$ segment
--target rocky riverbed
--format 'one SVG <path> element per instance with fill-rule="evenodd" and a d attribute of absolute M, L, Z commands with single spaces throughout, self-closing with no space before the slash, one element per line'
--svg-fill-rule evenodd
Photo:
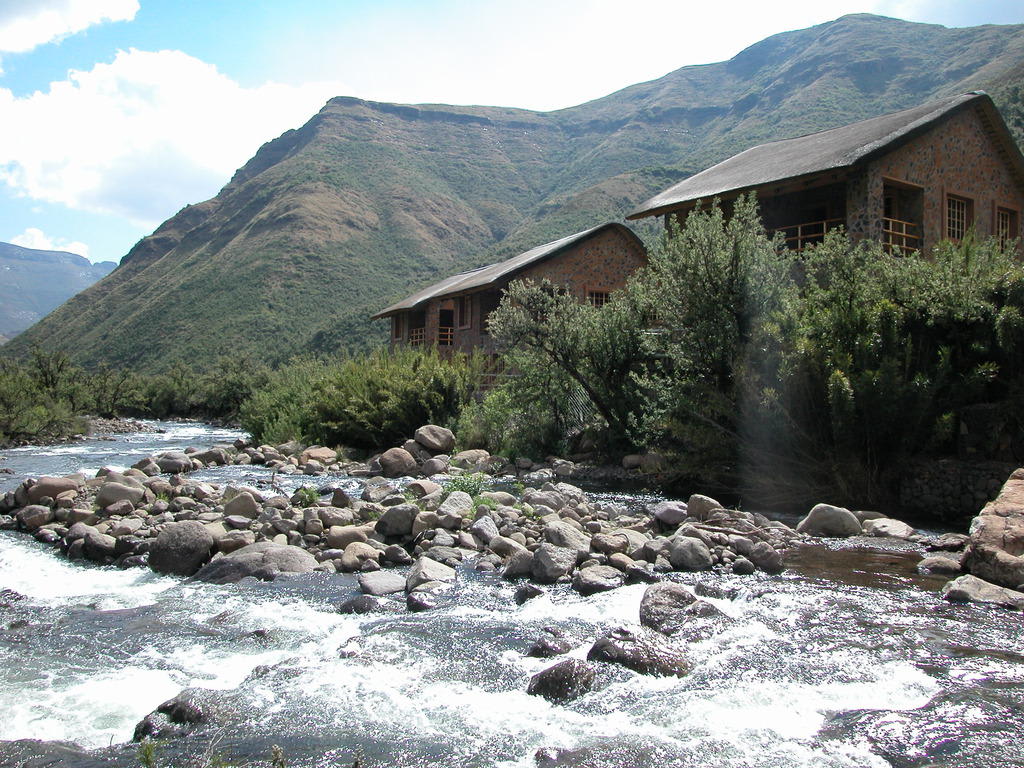
<path fill-rule="evenodd" d="M 934 536 L 880 515 L 819 504 L 793 528 L 757 513 L 726 509 L 709 497 L 622 504 L 571 485 L 571 463 L 507 461 L 476 452 L 450 455 L 452 435 L 428 426 L 402 447 L 360 464 L 342 461 L 330 448 L 294 446 L 250 446 L 242 439 L 210 448 L 162 451 L 133 460 L 134 467 L 27 479 L 3 497 L 0 526 L 30 534 L 63 562 L 92 562 L 132 579 L 185 591 L 205 606 L 198 616 L 176 619 L 182 638 L 222 633 L 251 661 L 265 650 L 269 666 L 247 662 L 248 676 L 223 686 L 192 684 L 151 697 L 116 739 L 158 739 L 169 754 L 183 756 L 204 749 L 230 729 L 232 754 L 267 755 L 266 740 L 245 728 L 254 690 L 289 709 L 299 705 L 290 681 L 297 675 L 309 687 L 307 661 L 344 675 L 378 669 L 390 658 L 417 680 L 418 702 L 441 721 L 437 708 L 456 707 L 463 673 L 486 690 L 502 691 L 500 709 L 523 739 L 515 712 L 542 712 L 575 737 L 526 736 L 527 746 L 501 742 L 491 757 L 449 743 L 448 753 L 421 742 L 438 725 L 416 720 L 404 740 L 420 744 L 418 756 L 378 739 L 346 739 L 335 757 L 352 762 L 357 746 L 382 763 L 475 765 L 703 765 L 675 740 L 648 733 L 646 746 L 637 745 L 626 722 L 650 722 L 643 704 L 629 696 L 703 690 L 709 663 L 729 679 L 728 664 L 770 675 L 773 663 L 791 686 L 799 659 L 767 661 L 749 642 L 776 644 L 764 634 L 767 605 L 771 637 L 797 647 L 817 623 L 842 636 L 841 618 L 875 606 L 885 614 L 869 624 L 860 615 L 848 640 L 883 667 L 903 654 L 865 637 L 913 623 L 927 645 L 946 630 L 927 627 L 942 599 L 932 590 L 961 572 L 967 536 Z M 880 765 L 879 754 L 921 751 L 921 743 L 890 735 L 882 751 L 885 719 L 861 714 L 855 727 L 825 718 L 821 709 L 801 748 L 820 758 L 826 730 L 854 757 L 781 764 Z M 332 628 L 312 653 L 279 638 L 273 623 L 252 627 L 228 612 L 204 608 L 211 601 L 245 605 L 252 595 L 290 596 L 289 609 Z M 30 576 L 3 594 L 11 620 L 1 640 L 32 633 L 32 605 L 39 600 Z M 925 674 L 898 696 L 891 691 L 864 712 L 944 706 L 934 698 L 941 686 Z M 626 720 L 613 745 L 582 734 L 565 720 L 596 717 L 608 707 Z M 768 725 L 773 747 L 731 744 L 721 765 L 757 765 L 790 737 Z M 820 580 L 825 572 L 854 583 L 856 569 L 843 573 L 856 551 L 884 554 L 853 559 L 879 573 L 867 591 Z M 260 483 L 212 482 L 210 471 L 270 464 Z M 66 746 L 68 765 L 128 759 L 131 747 L 96 752 Z M 320 764 L 307 721 L 287 745 L 303 765 Z M 853 662 L 829 685 L 889 686 Z M 87 620 L 113 641 L 120 620 L 101 604 Z M 375 626 L 404 638 L 409 653 L 375 648 Z M 0 756 L 36 754 L 65 747 L 12 742 L 0 747 Z M 392 691 L 368 681 L 358 700 L 330 704 L 350 714 L 364 693 L 392 701 Z M 830 680 L 837 660 L 822 662 L 820 650 L 808 652 L 806 663 Z M 143 619 L 155 636 L 117 641 L 146 647 L 170 631 Z M 951 612 L 968 608 L 941 608 L 943 621 L 951 625 L 968 620 Z M 441 665 L 433 673 L 418 669 L 417 652 Z M 480 652 L 506 654 L 498 669 L 480 659 Z M 422 674 L 442 686 L 424 701 Z M 987 608 L 984 621 L 1001 631 L 1005 620 Z M 816 599 L 835 615 L 817 616 Z M 867 732 L 877 734 L 860 747 L 851 746 Z M 999 664 L 1016 670 L 1014 652 Z M 849 712 L 854 696 L 833 706 Z M 130 621 L 137 626 L 142 616 L 132 607 Z M 508 702 L 514 690 L 526 699 Z"/>

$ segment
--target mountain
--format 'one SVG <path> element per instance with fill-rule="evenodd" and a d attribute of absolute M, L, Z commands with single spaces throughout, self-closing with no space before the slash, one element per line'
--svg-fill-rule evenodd
<path fill-rule="evenodd" d="M 3 286 L 0 296 L 0 343 L 28 328 L 74 295 L 87 288 L 112 271 L 117 265 L 113 262 L 92 263 L 82 256 L 67 252 L 38 250 L 0 242 L 0 282 Z"/>
<path fill-rule="evenodd" d="M 955 29 L 858 14 L 810 28 L 771 36 L 724 62 L 685 68 L 579 106 L 547 113 L 507 108 L 385 104 L 344 97 L 333 99 L 305 125 L 265 144 L 212 200 L 184 208 L 131 250 L 115 271 L 7 345 L 16 354 L 32 343 L 59 348 L 86 363 L 108 362 L 151 368 L 174 358 L 200 362 L 223 353 L 242 351 L 278 361 L 308 350 L 325 353 L 379 342 L 385 333 L 366 319 L 374 311 L 447 273 L 491 261 L 606 220 L 615 219 L 648 195 L 751 144 L 802 134 L 909 107 L 934 98 L 993 85 L 1005 105 L 1018 104 L 1024 53 L 1024 25 Z"/>

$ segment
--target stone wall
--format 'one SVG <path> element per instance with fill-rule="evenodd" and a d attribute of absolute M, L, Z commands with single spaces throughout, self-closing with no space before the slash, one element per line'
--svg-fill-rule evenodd
<path fill-rule="evenodd" d="M 936 519 L 965 529 L 971 520 L 985 504 L 996 498 L 1006 478 L 1016 467 L 1016 463 L 1000 461 L 965 461 L 953 459 L 919 460 L 909 463 L 902 472 L 899 485 L 899 499 L 901 510 L 913 516 Z"/>

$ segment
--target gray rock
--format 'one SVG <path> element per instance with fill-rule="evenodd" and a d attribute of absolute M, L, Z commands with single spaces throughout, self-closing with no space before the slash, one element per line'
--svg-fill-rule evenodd
<path fill-rule="evenodd" d="M 381 554 L 380 550 L 366 542 L 354 541 L 347 545 L 338 561 L 343 572 L 354 572 L 362 570 L 368 560 L 378 564 Z"/>
<path fill-rule="evenodd" d="M 456 573 L 454 569 L 434 559 L 424 556 L 417 559 L 411 567 L 406 578 L 405 589 L 410 592 L 429 582 L 437 582 L 450 583 L 455 581 Z"/>
<path fill-rule="evenodd" d="M 413 523 L 420 511 L 415 504 L 400 504 L 395 506 L 388 507 L 376 524 L 376 531 L 386 537 L 408 536 L 412 533 Z"/>
<path fill-rule="evenodd" d="M 532 574 L 534 579 L 542 583 L 552 583 L 569 574 L 574 568 L 577 562 L 578 554 L 576 550 L 565 548 L 549 543 L 543 543 L 534 551 L 532 559 Z"/>
<path fill-rule="evenodd" d="M 28 499 L 33 505 L 45 497 L 56 499 L 59 494 L 69 491 L 78 491 L 81 482 L 74 478 L 45 476 L 39 478 L 33 486 L 27 490 Z"/>
<path fill-rule="evenodd" d="M 590 535 L 580 530 L 565 520 L 557 520 L 546 525 L 543 532 L 544 541 L 576 552 L 578 563 L 586 559 L 590 551 L 591 539 Z"/>
<path fill-rule="evenodd" d="M 545 590 L 538 586 L 533 584 L 522 584 L 515 590 L 514 599 L 517 605 L 522 605 L 529 600 L 545 594 Z"/>
<path fill-rule="evenodd" d="M 886 518 L 876 518 L 870 519 L 863 523 L 863 533 L 868 536 L 884 538 L 908 539 L 915 535 L 915 530 L 911 526 L 904 522 L 896 519 Z"/>
<path fill-rule="evenodd" d="M 365 595 L 380 596 L 404 591 L 406 586 L 406 577 L 394 571 L 381 570 L 362 574 L 357 578 L 361 590 Z"/>
<path fill-rule="evenodd" d="M 960 560 L 947 556 L 937 555 L 923 558 L 917 565 L 918 572 L 926 574 L 933 574 L 954 576 L 961 573 L 962 570 Z"/>
<path fill-rule="evenodd" d="M 645 591 L 641 602 L 639 616 L 642 625 L 666 635 L 671 635 L 678 631 L 692 616 L 685 611 L 698 599 L 688 587 L 678 583 L 666 581 L 649 586 Z"/>
<path fill-rule="evenodd" d="M 686 520 L 688 516 L 688 508 L 686 503 L 675 501 L 663 501 L 654 505 L 651 511 L 654 517 L 667 526 L 672 527 L 676 527 Z"/>
<path fill-rule="evenodd" d="M 493 519 L 489 515 L 485 515 L 474 521 L 469 530 L 470 533 L 478 538 L 484 545 L 488 545 L 495 538 L 499 536 L 499 529 Z"/>
<path fill-rule="evenodd" d="M 622 572 L 611 566 L 599 565 L 576 570 L 572 580 L 572 588 L 582 595 L 586 596 L 614 589 L 623 585 L 625 578 Z"/>
<path fill-rule="evenodd" d="M 377 597 L 367 594 L 362 594 L 345 601 L 338 606 L 338 613 L 343 614 L 363 614 L 380 611 L 382 608 L 382 603 Z"/>
<path fill-rule="evenodd" d="M 495 554 L 503 558 L 510 557 L 518 552 L 525 551 L 526 548 L 519 542 L 507 537 L 501 536 L 495 536 L 490 541 L 488 546 Z"/>
<path fill-rule="evenodd" d="M 683 536 L 679 536 L 673 539 L 668 554 L 668 558 L 673 568 L 677 570 L 688 571 L 698 571 L 711 569 L 713 562 L 711 553 L 707 546 L 699 539 Z"/>
<path fill-rule="evenodd" d="M 117 482 L 107 482 L 100 489 L 96 497 L 95 504 L 102 509 L 120 501 L 128 501 L 134 506 L 139 504 L 144 497 L 145 491 L 143 488 L 131 486 Z"/>
<path fill-rule="evenodd" d="M 218 584 L 234 583 L 244 578 L 252 577 L 264 580 L 272 580 L 278 573 L 308 573 L 314 571 L 318 564 L 314 557 L 299 547 L 267 541 L 252 544 L 212 561 L 195 573 L 194 580 Z"/>
<path fill-rule="evenodd" d="M 437 510 L 436 514 L 439 518 L 443 518 L 449 515 L 463 517 L 471 515 L 474 509 L 472 497 L 468 493 L 456 490 L 451 492 Z"/>
<path fill-rule="evenodd" d="M 588 653 L 588 660 L 619 664 L 640 673 L 667 676 L 684 676 L 691 670 L 692 666 L 682 651 L 672 645 L 660 635 L 649 631 L 635 632 L 624 629 L 615 629 L 598 638 Z"/>
<path fill-rule="evenodd" d="M 156 457 L 156 462 L 161 472 L 173 474 L 191 471 L 193 467 L 191 460 L 187 455 L 181 452 L 166 452 Z"/>
<path fill-rule="evenodd" d="M 813 536 L 841 538 L 860 535 L 862 531 L 862 525 L 855 515 L 847 509 L 825 504 L 817 504 L 798 525 L 796 531 Z"/>
<path fill-rule="evenodd" d="M 429 593 L 420 591 L 421 592 L 411 592 L 406 595 L 406 607 L 409 612 L 421 612 L 436 609 L 436 603 L 433 597 Z"/>
<path fill-rule="evenodd" d="M 407 451 L 402 448 L 391 448 L 383 453 L 379 458 L 381 468 L 385 477 L 392 478 L 400 477 L 410 475 L 416 473 L 418 466 L 414 457 Z"/>
<path fill-rule="evenodd" d="M 355 542 L 363 542 L 367 541 L 368 537 L 366 530 L 361 526 L 349 525 L 343 526 L 332 526 L 327 532 L 326 538 L 328 547 L 344 550 L 349 544 Z"/>
<path fill-rule="evenodd" d="M 784 569 L 784 565 L 782 555 L 767 542 L 762 541 L 755 543 L 746 557 L 756 566 L 762 570 L 770 574 L 776 574 L 781 573 Z"/>
<path fill-rule="evenodd" d="M 506 580 L 511 580 L 530 577 L 533 573 L 534 557 L 533 553 L 523 548 L 514 552 L 508 559 L 502 573 L 502 578 Z"/>
<path fill-rule="evenodd" d="M 112 558 L 116 556 L 116 546 L 117 540 L 112 536 L 94 531 L 87 532 L 84 538 L 83 552 L 86 558 L 98 562 L 105 562 L 108 558 Z"/>
<path fill-rule="evenodd" d="M 241 491 L 228 501 L 224 506 L 224 511 L 225 515 L 242 517 L 252 519 L 257 517 L 261 510 L 259 502 L 247 491 Z"/>
<path fill-rule="evenodd" d="M 29 505 L 19 510 L 15 516 L 20 525 L 26 530 L 30 531 L 34 531 L 56 519 L 54 513 L 50 507 L 41 505 Z"/>
<path fill-rule="evenodd" d="M 723 509 L 722 505 L 716 500 L 710 497 L 700 494 L 692 494 L 687 503 L 688 513 L 694 518 L 702 521 L 707 519 L 712 512 Z"/>
<path fill-rule="evenodd" d="M 754 573 L 756 569 L 754 563 L 745 557 L 741 556 L 735 559 L 732 564 L 732 573 L 739 575 L 750 575 Z"/>
<path fill-rule="evenodd" d="M 564 703 L 575 699 L 592 690 L 595 678 L 595 670 L 594 666 L 578 659 L 570 658 L 536 674 L 531 679 L 527 690 L 527 694 L 540 696 L 554 703 Z"/>
<path fill-rule="evenodd" d="M 987 604 L 1016 609 L 1024 609 L 1024 592 L 1002 587 L 968 574 L 947 583 L 942 590 L 942 597 L 952 602 L 966 602 Z"/>
<path fill-rule="evenodd" d="M 455 437 L 451 430 L 435 425 L 424 425 L 415 431 L 414 436 L 415 441 L 433 454 L 446 454 L 451 452 L 455 445 Z"/>
<path fill-rule="evenodd" d="M 150 567 L 156 572 L 182 576 L 192 576 L 209 560 L 215 543 L 212 535 L 202 523 L 194 520 L 167 524 L 151 545 L 149 556 Z"/>

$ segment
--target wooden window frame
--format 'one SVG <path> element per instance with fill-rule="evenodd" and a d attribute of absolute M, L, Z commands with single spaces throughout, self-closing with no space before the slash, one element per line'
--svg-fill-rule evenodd
<path fill-rule="evenodd" d="M 610 299 L 611 291 L 601 288 L 587 287 L 584 292 L 585 300 L 592 306 L 599 309 L 606 305 Z"/>
<path fill-rule="evenodd" d="M 953 242 L 960 242 L 975 223 L 975 207 L 973 198 L 956 192 L 945 191 L 943 201 L 943 237 Z M 953 201 L 964 203 L 963 231 L 959 236 L 955 236 L 951 233 L 950 206 Z"/>
<path fill-rule="evenodd" d="M 403 314 L 397 314 L 392 316 L 392 341 L 402 341 L 405 337 L 405 331 L 406 319 Z"/>
<path fill-rule="evenodd" d="M 471 329 L 473 325 L 473 308 L 472 295 L 464 295 L 456 298 L 456 306 L 455 310 L 456 318 L 456 327 L 460 330 Z"/>
<path fill-rule="evenodd" d="M 994 203 L 993 208 L 992 235 L 998 240 L 1001 247 L 1005 247 L 1006 243 L 1020 239 L 1021 235 L 1021 217 L 1020 210 L 1011 206 Z M 1010 218 L 1010 231 L 1004 239 L 999 230 L 999 220 L 1001 214 L 1007 214 Z"/>

